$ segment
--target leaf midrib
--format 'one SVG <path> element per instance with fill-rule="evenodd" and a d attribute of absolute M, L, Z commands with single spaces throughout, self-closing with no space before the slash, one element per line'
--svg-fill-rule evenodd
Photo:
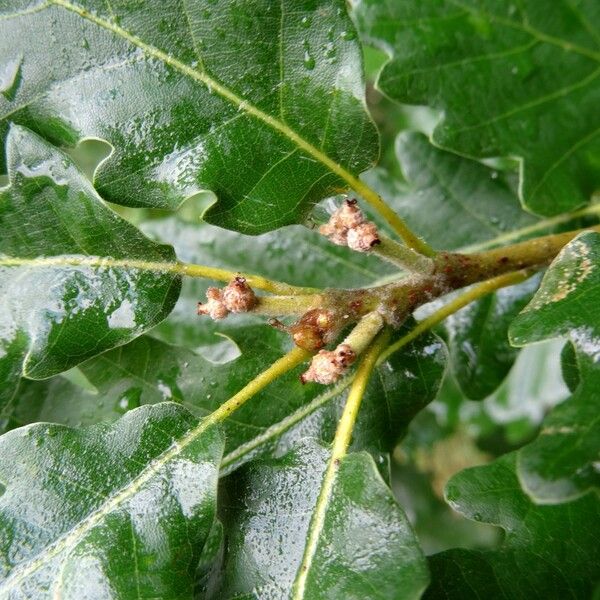
<path fill-rule="evenodd" d="M 567 52 L 573 52 L 594 60 L 600 63 L 600 53 L 555 36 L 550 35 L 538 29 L 527 24 L 499 16 L 492 13 L 481 8 L 476 8 L 465 4 L 459 0 L 449 0 L 449 3 L 471 14 L 478 13 L 484 15 L 492 21 L 509 28 L 521 31 L 540 41 L 556 46 Z"/>
<path fill-rule="evenodd" d="M 159 472 L 166 464 L 175 458 L 190 444 L 194 441 L 211 426 L 217 422 L 212 413 L 182 437 L 178 440 L 174 440 L 172 444 L 156 458 L 152 461 L 124 486 L 114 493 L 106 498 L 106 501 L 77 523 L 77 525 L 66 532 L 54 542 L 42 550 L 36 557 L 16 568 L 0 585 L 0 592 L 7 592 L 50 560 L 74 545 L 78 539 L 124 502 L 128 500 Z"/>
<path fill-rule="evenodd" d="M 63 8 L 127 41 L 137 47 L 145 54 L 167 65 L 191 79 L 206 86 L 217 94 L 240 110 L 254 117 L 282 135 L 345 181 L 348 185 L 367 199 L 375 193 L 342 166 L 305 139 L 285 123 L 265 112 L 247 101 L 206 73 L 191 67 L 152 45 L 148 44 L 136 35 L 132 34 L 115 23 L 111 23 L 71 3 L 67 0 L 50 0 L 46 7 L 55 6 Z"/>

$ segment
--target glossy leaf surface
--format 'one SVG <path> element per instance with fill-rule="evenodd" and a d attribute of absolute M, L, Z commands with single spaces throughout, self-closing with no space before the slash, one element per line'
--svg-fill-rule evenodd
<path fill-rule="evenodd" d="M 130 206 L 177 208 L 185 198 L 203 189 L 213 190 L 219 201 L 206 217 L 218 225 L 254 234 L 303 220 L 312 204 L 348 185 L 343 178 L 357 174 L 371 166 L 378 153 L 377 134 L 365 110 L 360 48 L 343 0 L 215 2 L 208 0 L 154 0 L 140 4 L 119 2 L 58 0 L 30 2 L 0 2 L 0 55 L 15 69 L 14 90 L 0 97 L 0 116 L 31 127 L 58 144 L 72 145 L 83 138 L 100 138 L 110 143 L 115 150 L 96 172 L 95 182 L 104 198 Z"/>
<path fill-rule="evenodd" d="M 518 354 L 518 350 L 510 345 L 508 338 L 508 328 L 511 322 L 531 298 L 539 283 L 539 278 L 535 277 L 519 285 L 505 289 L 476 301 L 449 317 L 444 323 L 449 336 L 449 346 L 453 371 L 457 381 L 468 398 L 478 400 L 485 398 L 500 385 L 509 371 Z"/>
<path fill-rule="evenodd" d="M 579 383 L 572 397 L 553 411 L 545 421 L 539 437 L 532 443 L 522 449 L 519 455 L 519 475 L 526 489 L 539 503 L 550 503 L 568 500 L 600 485 L 597 463 L 600 452 L 600 427 L 597 419 L 600 405 L 600 233 L 587 232 L 580 235 L 563 249 L 548 270 L 538 291 L 531 302 L 512 324 L 510 332 L 513 343 L 522 345 L 560 336 L 568 337 L 574 346 L 579 374 Z"/>
<path fill-rule="evenodd" d="M 216 486 L 223 443 L 221 432 L 213 427 L 200 431 L 196 421 L 185 409 L 167 403 L 154 407 L 144 407 L 129 413 L 114 425 L 101 425 L 79 430 L 57 425 L 37 424 L 12 431 L 0 438 L 0 480 L 5 488 L 0 500 L 0 596 L 12 598 L 126 598 L 146 596 L 192 599 L 195 567 L 201 550 L 211 528 L 216 510 Z"/>
<path fill-rule="evenodd" d="M 136 262 L 152 262 L 170 267 L 176 259 L 172 247 L 154 243 L 108 208 L 66 155 L 25 129 L 14 126 L 9 135 L 7 149 L 10 185 L 0 190 L 0 303 L 0 378 L 3 394 L 21 374 L 34 379 L 49 377 L 108 349 L 126 343 L 161 321 L 173 307 L 181 287 L 177 274 L 154 271 L 135 267 Z"/>
<path fill-rule="evenodd" d="M 496 239 L 536 224 L 538 219 L 524 211 L 519 203 L 510 174 L 487 167 L 473 160 L 456 155 L 433 146 L 422 133 L 403 132 L 396 138 L 395 151 L 403 173 L 409 184 L 405 187 L 384 175 L 381 192 L 384 197 L 393 199 L 393 206 L 413 228 L 438 249 L 458 249 Z"/>
<path fill-rule="evenodd" d="M 350 454 L 341 461 L 316 552 L 308 571 L 304 592 L 298 590 L 297 579 L 320 485 L 329 453 L 315 443 L 307 442 L 280 458 L 257 462 L 231 477 L 227 485 L 233 496 L 224 511 L 225 528 L 231 534 L 220 577 L 220 587 L 214 598 L 232 598 L 247 594 L 260 597 L 286 597 L 335 600 L 372 597 L 375 589 L 380 597 L 404 599 L 418 598 L 428 581 L 426 564 L 406 518 L 379 476 L 371 459 L 365 454 Z"/>
<path fill-rule="evenodd" d="M 497 551 L 484 551 L 453 549 L 431 557 L 432 584 L 425 595 L 428 600 L 437 598 L 466 600 L 486 598 L 509 598 L 518 600 L 536 597 L 552 599 L 589 597 L 594 587 L 599 559 L 598 531 L 600 524 L 600 503 L 597 497 L 590 495 L 573 502 L 556 506 L 538 506 L 522 491 L 516 472 L 516 453 L 511 453 L 488 465 L 465 470 L 452 478 L 446 488 L 446 498 L 455 509 L 471 519 L 499 525 L 505 532 L 504 542 Z"/>
<path fill-rule="evenodd" d="M 509 0 L 438 0 L 382 2 L 378 0 L 360 0 L 355 12 L 359 28 L 365 40 L 379 47 L 391 57 L 379 77 L 378 87 L 391 98 L 410 104 L 426 104 L 443 111 L 444 116 L 433 132 L 434 143 L 461 154 L 476 157 L 511 156 L 522 160 L 520 195 L 525 205 L 536 213 L 550 215 L 572 209 L 586 202 L 600 182 L 597 165 L 600 155 L 600 115 L 597 109 L 600 98 L 600 53 L 598 49 L 600 14 L 596 0 L 585 0 L 575 3 L 559 0 L 548 3 L 531 0 L 516 3 Z"/>
<path fill-rule="evenodd" d="M 15 409 L 7 418 L 9 427 L 37 421 L 49 421 L 75 426 L 116 420 L 124 413 L 142 405 L 168 401 L 178 402 L 200 417 L 214 410 L 289 349 L 288 338 L 262 325 L 238 327 L 231 339 L 240 352 L 240 356 L 224 364 L 214 364 L 186 349 L 172 346 L 145 335 L 131 343 L 80 365 L 79 370 L 89 388 L 85 389 L 63 378 L 42 382 L 26 382 L 18 396 Z M 283 453 L 298 440 L 309 435 L 327 442 L 332 438 L 345 399 L 346 387 L 337 385 L 327 389 L 317 385 L 301 385 L 298 376 L 305 367 L 300 367 L 273 383 L 223 424 L 227 434 L 227 453 L 223 466 L 228 472 L 256 455 Z M 368 450 L 382 463 L 417 412 L 435 397 L 445 368 L 446 354 L 442 341 L 428 334 L 393 356 L 381 366 L 369 384 L 354 438 L 354 448 Z"/>

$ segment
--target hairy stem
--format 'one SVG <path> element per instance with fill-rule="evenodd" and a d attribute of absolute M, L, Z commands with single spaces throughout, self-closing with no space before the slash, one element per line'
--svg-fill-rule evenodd
<path fill-rule="evenodd" d="M 300 364 L 310 358 L 310 353 L 298 347 L 294 347 L 291 351 L 276 361 L 268 368 L 248 383 L 239 391 L 217 409 L 205 418 L 202 422 L 207 426 L 224 420 L 243 405 L 248 400 L 257 394 L 265 387 L 276 379 L 293 369 Z"/>
<path fill-rule="evenodd" d="M 294 584 L 293 599 L 298 600 L 305 598 L 306 584 L 307 578 L 313 558 L 317 549 L 319 538 L 323 529 L 326 511 L 332 494 L 335 480 L 341 459 L 345 456 L 352 437 L 352 433 L 367 383 L 374 368 L 378 357 L 389 339 L 389 332 L 381 332 L 379 337 L 368 350 L 356 373 L 340 420 L 335 435 L 330 456 L 322 482 L 314 513 L 310 523 L 307 541 L 302 561 Z"/>
<path fill-rule="evenodd" d="M 474 301 L 498 289 L 520 283 L 528 278 L 532 275 L 531 271 L 519 271 L 515 272 L 503 274 L 475 286 L 458 296 L 417 324 L 411 331 L 384 350 L 379 357 L 377 363 L 379 365 L 389 358 L 392 354 L 399 350 L 411 342 L 419 336 L 462 308 Z"/>
<path fill-rule="evenodd" d="M 380 242 L 371 249 L 370 253 L 375 255 L 405 270 L 424 273 L 430 273 L 434 267 L 434 263 L 432 259 L 416 252 L 410 248 L 400 244 L 386 236 L 379 234 Z"/>
<path fill-rule="evenodd" d="M 357 356 L 363 353 L 384 326 L 384 322 L 383 318 L 379 312 L 374 311 L 362 317 L 355 327 L 343 341 L 342 344 L 349 345 Z"/>
<path fill-rule="evenodd" d="M 322 299 L 321 295 L 317 294 L 311 295 L 303 294 L 301 295 L 275 296 L 258 296 L 256 305 L 251 312 L 264 315 L 271 316 L 292 315 L 301 316 L 309 310 L 320 306 Z"/>

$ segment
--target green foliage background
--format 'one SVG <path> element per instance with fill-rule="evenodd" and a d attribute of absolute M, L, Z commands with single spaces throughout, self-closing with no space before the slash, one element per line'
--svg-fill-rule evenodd
<path fill-rule="evenodd" d="M 385 199 L 435 249 L 471 251 L 598 223 L 600 171 L 600 4 L 592 0 L 492 0 L 362 0 L 349 6 L 342 0 L 168 0 L 128 1 L 0 0 L 0 171 L 0 598 L 558 598 L 589 598 L 599 591 L 600 234 L 586 231 L 570 243 L 543 274 L 477 301 L 378 366 L 367 388 L 349 454 L 342 460 L 303 589 L 297 584 L 335 429 L 347 396 L 348 378 L 329 388 L 299 384 L 299 367 L 277 380 L 222 424 L 208 426 L 207 416 L 292 347 L 288 338 L 251 314 L 216 323 L 196 319 L 195 306 L 211 282 L 181 277 L 180 263 L 196 263 L 259 274 L 300 286 L 353 288 L 387 281 L 395 274 L 389 265 L 329 243 L 313 229 L 314 222 L 358 176 Z"/>

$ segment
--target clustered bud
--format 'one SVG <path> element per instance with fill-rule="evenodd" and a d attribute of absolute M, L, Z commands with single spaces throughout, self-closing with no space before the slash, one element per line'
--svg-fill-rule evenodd
<path fill-rule="evenodd" d="M 269 319 L 270 325 L 291 335 L 295 345 L 310 352 L 314 352 L 322 348 L 333 339 L 338 330 L 334 313 L 329 310 L 321 308 L 308 310 L 296 323 L 288 326 L 277 319 Z"/>
<path fill-rule="evenodd" d="M 352 348 L 347 344 L 342 343 L 336 347 L 333 351 L 321 350 L 314 356 L 308 370 L 300 377 L 302 384 L 311 381 L 325 385 L 328 385 L 336 381 L 356 359 L 356 354 Z"/>
<path fill-rule="evenodd" d="M 334 244 L 338 245 L 347 246 L 356 251 L 365 252 L 369 250 L 375 245 L 380 243 L 377 228 L 375 224 L 365 219 L 363 214 L 357 204 L 357 200 L 346 200 L 331 216 L 329 222 L 319 227 L 319 232 L 330 239 Z"/>
<path fill-rule="evenodd" d="M 257 298 L 253 291 L 247 283 L 245 278 L 237 276 L 223 289 L 212 287 L 208 288 L 206 293 L 207 299 L 207 303 L 198 303 L 197 311 L 199 315 L 208 315 L 214 320 L 219 320 L 225 318 L 230 312 L 237 313 L 250 311 L 256 306 Z"/>

